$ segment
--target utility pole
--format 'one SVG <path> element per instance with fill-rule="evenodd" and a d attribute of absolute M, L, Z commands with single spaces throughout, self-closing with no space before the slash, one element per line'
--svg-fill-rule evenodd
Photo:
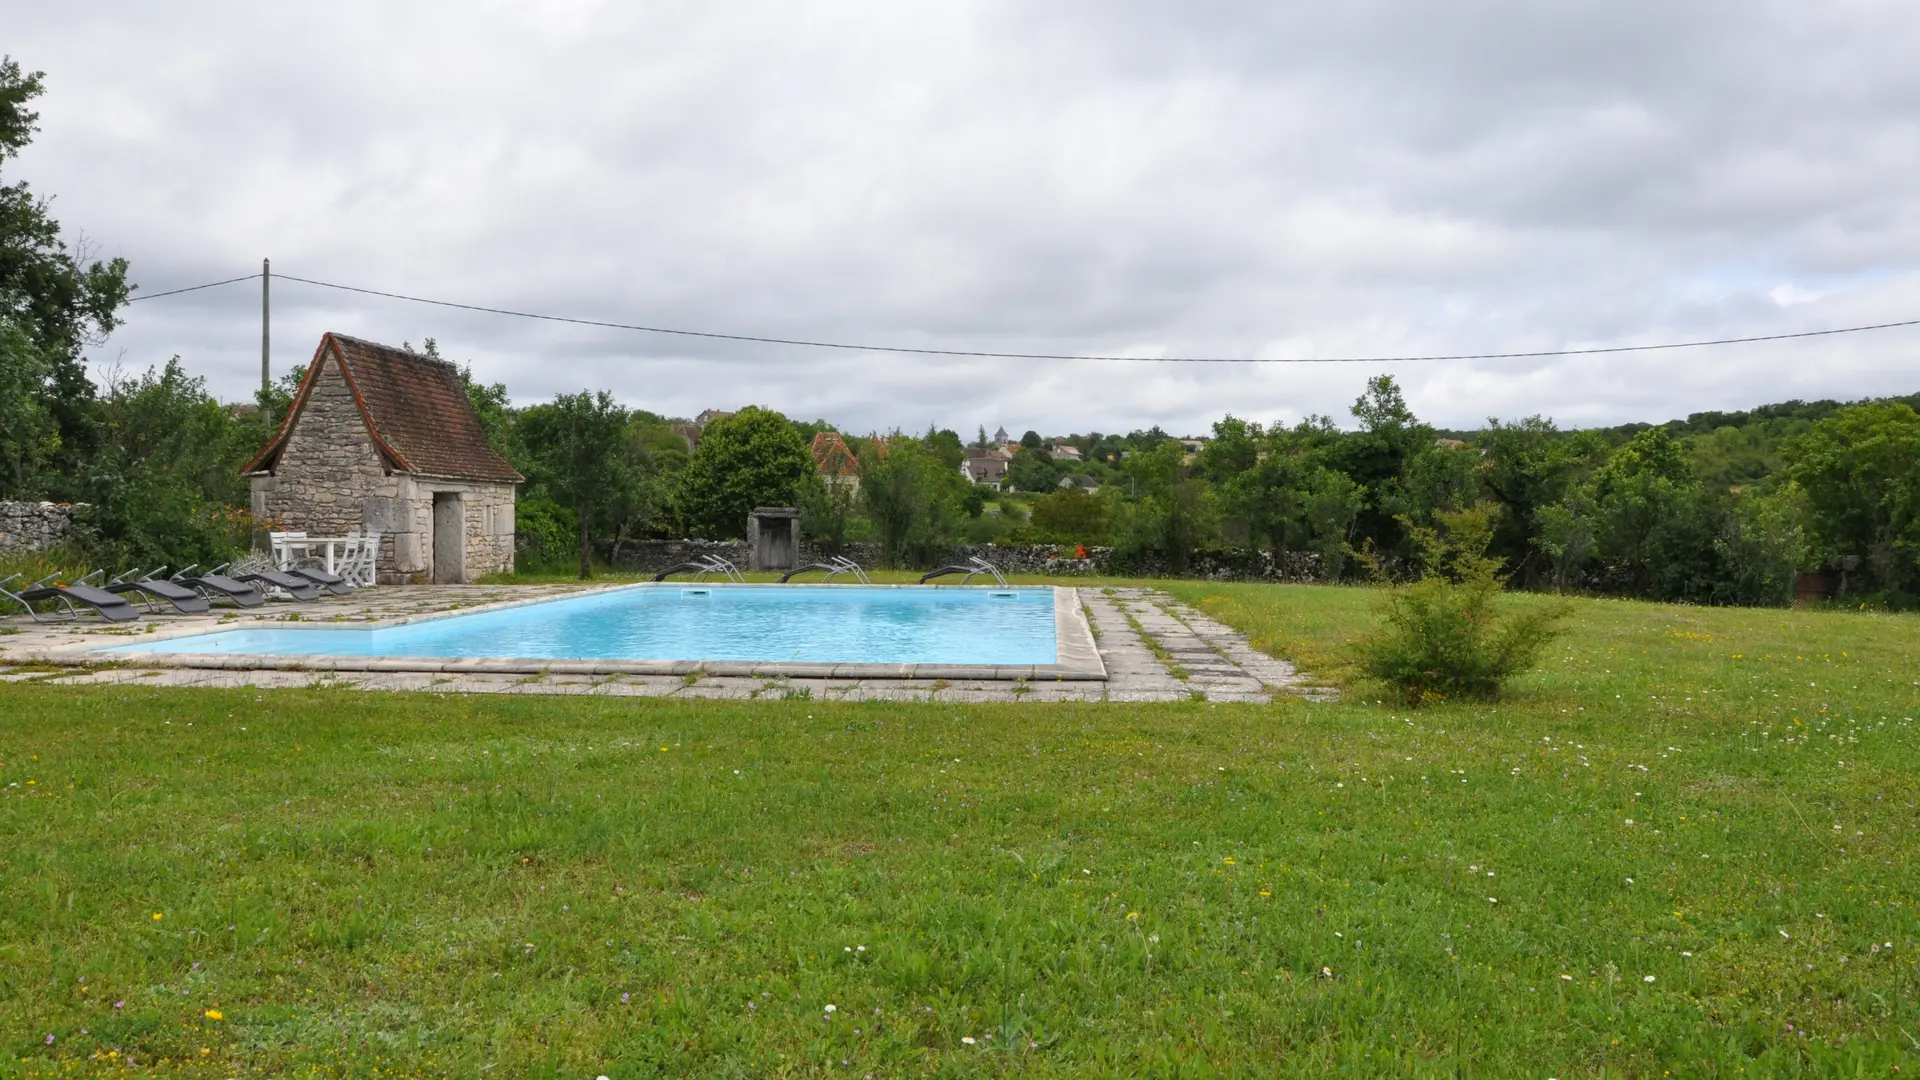
<path fill-rule="evenodd" d="M 261 331 L 261 392 L 264 398 L 270 389 L 270 310 L 269 297 L 270 275 L 270 259 L 263 258 L 262 264 Z"/>

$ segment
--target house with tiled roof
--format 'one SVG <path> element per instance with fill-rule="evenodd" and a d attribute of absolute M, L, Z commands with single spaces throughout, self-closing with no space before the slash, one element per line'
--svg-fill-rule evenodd
<path fill-rule="evenodd" d="M 959 467 L 960 473 L 973 483 L 999 488 L 1005 483 L 1013 454 L 1002 446 L 984 448 L 973 447 L 967 448 Z"/>
<path fill-rule="evenodd" d="M 811 442 L 811 452 L 819 475 L 829 487 L 844 487 L 857 492 L 859 485 L 859 458 L 848 445 L 842 435 L 836 432 L 827 431 L 815 434 Z"/>
<path fill-rule="evenodd" d="M 255 520 L 317 536 L 343 536 L 351 530 L 382 533 L 376 572 L 380 582 L 459 583 L 514 569 L 515 487 L 525 479 L 489 443 L 453 363 L 330 332 L 323 337 L 289 409 L 272 440 L 242 469 L 250 478 Z"/>

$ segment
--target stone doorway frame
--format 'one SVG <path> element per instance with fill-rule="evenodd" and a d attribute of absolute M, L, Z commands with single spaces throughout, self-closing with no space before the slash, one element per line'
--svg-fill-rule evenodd
<path fill-rule="evenodd" d="M 455 490 L 431 492 L 429 545 L 431 558 L 430 579 L 433 584 L 457 584 L 466 582 L 465 564 L 466 530 L 463 492 Z"/>

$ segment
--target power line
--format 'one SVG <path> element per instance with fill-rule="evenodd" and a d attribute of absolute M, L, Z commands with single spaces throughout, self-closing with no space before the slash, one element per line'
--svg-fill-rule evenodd
<path fill-rule="evenodd" d="M 242 276 L 204 284 L 161 292 L 130 297 L 127 302 L 130 303 L 187 293 L 239 282 L 257 279 L 261 276 L 258 272 Z"/>
<path fill-rule="evenodd" d="M 684 337 L 811 348 L 967 358 L 1154 363 L 1234 364 L 1405 363 L 1475 360 L 1531 359 L 1660 351 L 1804 339 L 1906 327 L 1920 326 L 1920 318 L 1820 330 L 1648 344 L 1544 350 L 1451 354 L 1319 357 L 1159 357 L 1009 352 L 880 345 L 787 338 L 672 328 L 547 314 L 433 299 L 276 273 L 277 279 L 347 292 L 452 309 L 558 323 Z M 261 277 L 256 273 L 221 281 L 134 298 L 142 301 Z"/>
<path fill-rule="evenodd" d="M 1920 325 L 1920 319 L 1812 331 L 1656 344 L 1495 353 L 1352 357 L 1270 358 L 1258 357 L 1155 357 L 1005 352 L 857 344 L 668 328 L 544 314 L 438 300 L 276 274 L 283 279 L 338 290 L 450 308 L 561 323 L 689 337 L 839 350 L 998 359 L 1119 361 L 1149 363 L 1391 363 L 1466 360 L 1540 358 L 1666 350 L 1798 339 Z"/>

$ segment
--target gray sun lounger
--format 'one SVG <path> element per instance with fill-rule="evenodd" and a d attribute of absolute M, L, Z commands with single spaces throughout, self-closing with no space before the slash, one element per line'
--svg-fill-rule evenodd
<path fill-rule="evenodd" d="M 260 570 L 237 573 L 231 576 L 240 581 L 250 583 L 262 583 L 282 591 L 297 600 L 304 602 L 317 600 L 320 594 L 314 582 L 294 574 L 276 570 Z"/>
<path fill-rule="evenodd" d="M 144 577 L 133 580 L 132 575 L 139 571 L 130 571 L 105 585 L 107 591 L 120 596 L 138 595 L 146 600 L 150 609 L 158 610 L 158 602 L 164 601 L 183 614 L 207 613 L 210 609 L 210 601 L 200 593 L 183 585 L 155 577 L 161 570 L 156 570 Z"/>
<path fill-rule="evenodd" d="M 253 586 L 215 572 L 195 576 L 191 573 L 198 566 L 191 566 L 171 576 L 171 581 L 196 590 L 207 600 L 223 597 L 240 607 L 260 607 L 266 602 L 262 591 Z"/>
<path fill-rule="evenodd" d="M 851 560 L 844 557 L 835 557 L 824 563 L 811 564 L 789 571 L 778 579 L 779 583 L 788 583 L 794 578 L 813 571 L 825 571 L 825 580 L 830 581 L 833 577 L 844 574 L 852 577 L 862 584 L 871 584 L 870 580 L 863 568 Z"/>
<path fill-rule="evenodd" d="M 702 556 L 693 560 L 679 564 L 657 573 L 652 580 L 662 582 L 672 575 L 685 572 L 692 572 L 694 581 L 699 581 L 709 574 L 719 574 L 736 583 L 744 583 L 744 578 L 731 562 L 717 556 Z"/>
<path fill-rule="evenodd" d="M 1006 587 L 1008 583 L 997 567 L 977 557 L 973 557 L 964 565 L 951 565 L 939 568 L 922 576 L 917 583 L 924 584 L 943 576 L 962 575 L 962 585 L 967 584 L 973 576 L 982 575 L 990 576 L 1002 587 Z"/>
<path fill-rule="evenodd" d="M 47 584 L 52 578 L 45 579 L 17 592 L 6 589 L 4 585 L 18 575 L 0 581 L 0 597 L 21 605 L 35 621 L 44 621 L 47 617 L 32 608 L 33 603 L 49 600 L 57 601 L 65 608 L 65 614 L 55 613 L 52 618 L 74 618 L 82 614 L 80 606 L 88 607 L 109 621 L 129 621 L 138 617 L 139 611 L 124 598 L 92 586 L 78 583 L 66 586 Z"/>
<path fill-rule="evenodd" d="M 355 591 L 355 587 L 340 575 L 322 569 L 306 567 L 289 567 L 279 572 L 303 578 L 319 588 L 335 595 L 347 595 Z"/>

